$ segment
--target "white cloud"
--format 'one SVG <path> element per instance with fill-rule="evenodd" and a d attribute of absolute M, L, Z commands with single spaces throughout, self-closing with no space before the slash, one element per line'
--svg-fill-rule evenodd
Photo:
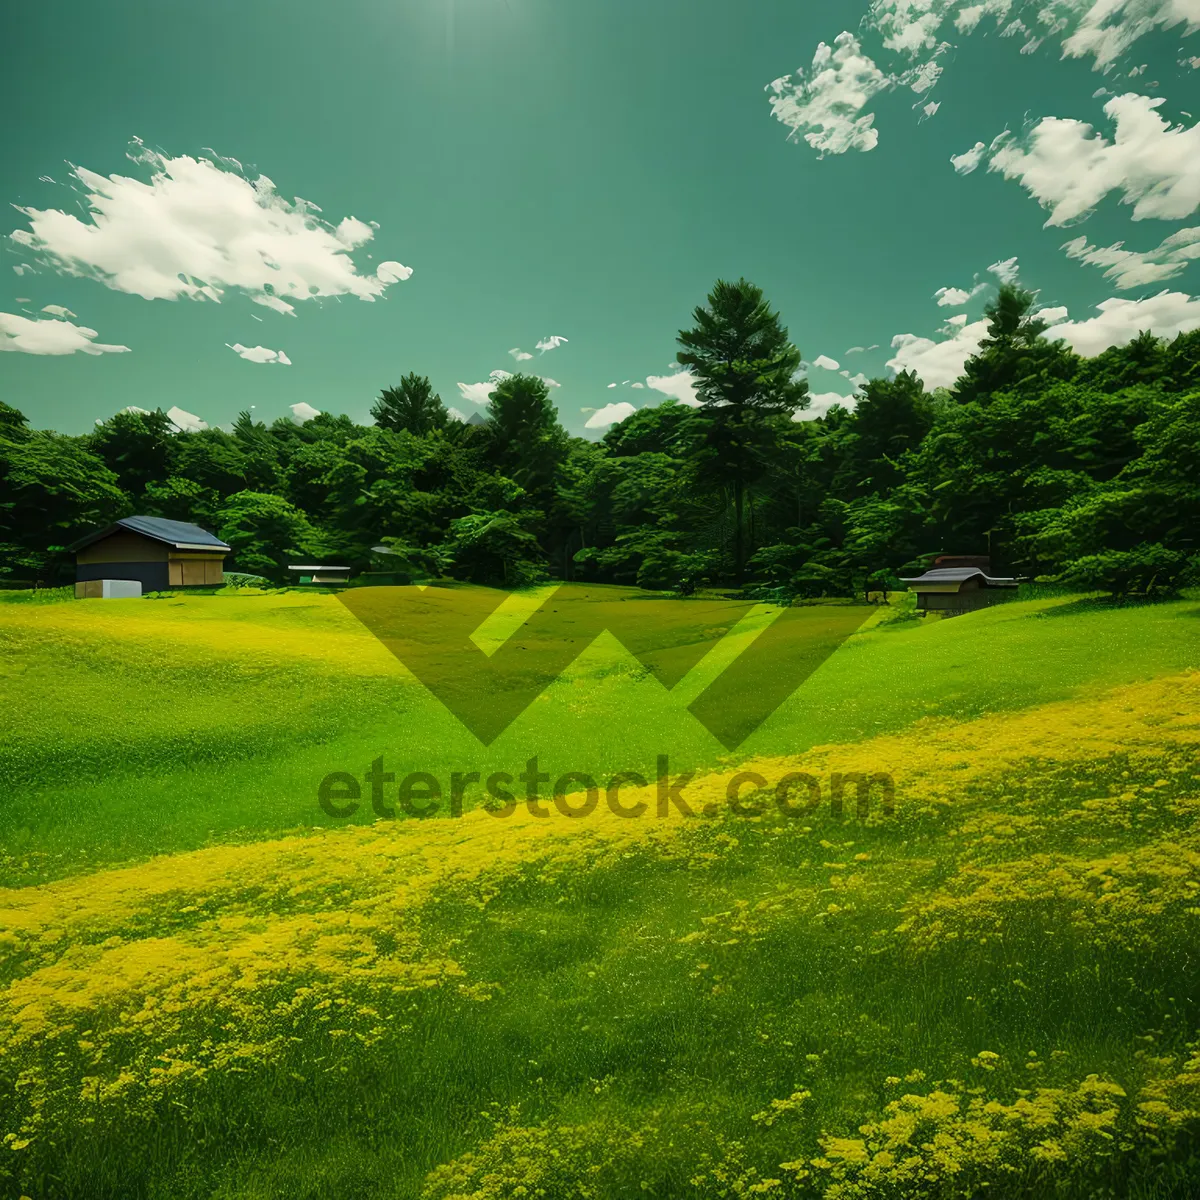
<path fill-rule="evenodd" d="M 645 384 L 641 382 L 635 382 L 630 385 L 632 389 L 639 390 L 644 390 Z"/>
<path fill-rule="evenodd" d="M 812 360 L 812 365 L 818 367 L 828 370 L 837 371 L 840 364 L 835 360 L 822 354 Z"/>
<path fill-rule="evenodd" d="M 864 386 L 869 382 L 869 378 L 861 372 L 848 377 L 849 382 L 858 389 Z"/>
<path fill-rule="evenodd" d="M 618 384 L 615 382 L 611 382 L 606 386 L 610 389 L 614 389 L 618 387 Z"/>
<path fill-rule="evenodd" d="M 63 306 L 57 305 L 46 305 L 41 310 L 41 312 L 60 318 L 73 318 L 77 315 Z"/>
<path fill-rule="evenodd" d="M 1036 316 L 1043 320 L 1049 325 L 1053 325 L 1066 319 L 1069 314 L 1068 308 L 1064 306 L 1048 307 L 1036 310 Z"/>
<path fill-rule="evenodd" d="M 940 107 L 940 102 L 933 102 L 931 101 L 924 106 L 922 110 L 926 118 L 932 117 L 936 113 Z"/>
<path fill-rule="evenodd" d="M 239 343 L 232 344 L 225 344 L 242 358 L 250 362 L 258 364 L 272 364 L 291 365 L 291 361 L 283 351 L 278 351 L 261 346 L 247 347 Z"/>
<path fill-rule="evenodd" d="M 1093 356 L 1110 346 L 1125 344 L 1146 329 L 1159 336 L 1168 338 L 1200 327 L 1200 297 L 1191 297 L 1184 293 L 1164 291 L 1154 296 L 1138 300 L 1111 298 L 1096 306 L 1099 315 L 1083 321 L 1069 321 L 1056 324 L 1053 331 L 1054 337 L 1061 337 L 1077 352 L 1085 356 Z"/>
<path fill-rule="evenodd" d="M 135 405 L 130 405 L 121 410 L 123 412 L 127 412 L 136 413 L 144 415 L 150 415 L 150 411 Z"/>
<path fill-rule="evenodd" d="M 559 346 L 568 342 L 567 338 L 560 335 L 552 335 L 548 337 L 540 340 L 535 344 L 535 349 L 543 353 L 558 348 Z"/>
<path fill-rule="evenodd" d="M 971 173 L 979 166 L 987 151 L 986 144 L 980 141 L 968 150 L 960 154 L 951 156 L 950 161 L 956 173 L 965 175 Z"/>
<path fill-rule="evenodd" d="M 689 407 L 700 407 L 702 403 L 696 395 L 696 380 L 690 370 L 680 370 L 668 375 L 656 376 L 648 376 L 645 382 L 647 387 L 662 393 Z"/>
<path fill-rule="evenodd" d="M 509 355 L 513 357 L 517 362 L 531 360 L 534 356 L 518 347 L 514 347 L 508 351 Z"/>
<path fill-rule="evenodd" d="M 128 346 L 96 343 L 97 331 L 77 325 L 67 320 L 47 319 L 32 319 L 14 314 L 0 313 L 0 352 L 6 351 L 49 356 L 69 355 L 80 352 L 91 355 L 128 352 Z"/>
<path fill-rule="evenodd" d="M 30 228 L 13 231 L 11 239 L 60 273 L 94 279 L 115 290 L 153 299 L 219 299 L 230 288 L 280 312 L 292 313 L 294 301 L 349 294 L 371 302 L 412 271 L 392 261 L 381 264 L 376 275 L 360 275 L 349 253 L 375 235 L 372 227 L 350 216 L 335 227 L 316 216 L 320 209 L 299 198 L 289 204 L 265 175 L 250 181 L 223 159 L 170 158 L 139 147 L 132 160 L 151 167 L 150 183 L 116 174 L 106 177 L 82 167 L 73 168 L 73 176 L 86 190 L 87 220 L 56 209 L 18 208 L 30 220 Z"/>
<path fill-rule="evenodd" d="M 1003 283 L 1007 284 L 1016 283 L 1018 276 L 1018 260 L 1015 256 L 1005 260 L 1001 260 L 992 264 L 987 268 L 988 272 L 994 275 Z"/>
<path fill-rule="evenodd" d="M 601 429 L 609 427 L 626 419 L 638 410 L 633 405 L 627 402 L 609 403 L 601 408 L 594 411 L 585 424 L 585 429 Z"/>
<path fill-rule="evenodd" d="M 1086 11 L 1072 33 L 1063 42 L 1063 57 L 1093 57 L 1098 68 L 1105 68 L 1126 52 L 1139 38 L 1156 30 L 1165 30 L 1183 24 L 1187 34 L 1200 27 L 1200 10 L 1192 0 L 1095 0 Z"/>
<path fill-rule="evenodd" d="M 1046 37 L 1062 38 L 1062 57 L 1092 57 L 1096 69 L 1107 69 L 1140 38 L 1156 30 L 1164 30 L 1183 25 L 1185 35 L 1200 26 L 1200 11 L 1193 0 L 1063 0 L 1056 4 L 1033 3 L 1021 4 L 1008 0 L 985 0 L 981 3 L 961 3 L 956 0 L 874 0 L 867 23 L 883 34 L 886 49 L 912 55 L 935 46 L 940 27 L 951 19 L 958 33 L 971 34 L 986 15 L 994 17 L 1003 37 L 1025 36 L 1022 52 L 1031 53 Z M 1008 18 L 1017 7 L 1029 21 Z"/>
<path fill-rule="evenodd" d="M 414 273 L 413 268 L 405 266 L 399 262 L 388 260 L 379 264 L 376 271 L 376 276 L 385 287 L 391 283 L 407 281 Z"/>
<path fill-rule="evenodd" d="M 967 303 L 971 297 L 971 293 L 963 289 L 952 287 L 940 287 L 934 295 L 938 306 L 959 306 Z"/>
<path fill-rule="evenodd" d="M 1131 93 L 1110 98 L 1103 109 L 1117 126 L 1111 142 L 1084 121 L 1046 116 L 1021 140 L 1004 139 L 992 155 L 989 168 L 1019 182 L 1050 214 L 1046 226 L 1062 226 L 1087 217 L 1110 192 L 1119 192 L 1123 203 L 1133 205 L 1132 219 L 1183 219 L 1200 206 L 1200 125 L 1172 127 L 1155 111 L 1165 101 Z"/>
<path fill-rule="evenodd" d="M 179 432 L 196 432 L 208 428 L 207 423 L 199 417 L 180 408 L 174 406 L 168 410 L 166 415 Z"/>
<path fill-rule="evenodd" d="M 813 420 L 826 416 L 830 409 L 837 405 L 852 412 L 857 405 L 857 398 L 853 396 L 843 396 L 833 392 L 809 394 L 809 404 L 807 408 L 796 410 L 793 414 L 792 420 L 799 422 Z"/>
<path fill-rule="evenodd" d="M 460 423 L 466 423 L 468 419 L 466 415 L 454 406 L 447 406 L 447 413 L 451 419 Z"/>
<path fill-rule="evenodd" d="M 511 377 L 511 373 L 503 370 L 495 370 L 490 373 L 488 380 L 470 384 L 460 382 L 456 383 L 462 399 L 479 406 L 486 407 L 490 402 L 490 395 L 503 380 Z"/>
<path fill-rule="evenodd" d="M 915 371 L 927 388 L 949 387 L 961 376 L 964 362 L 975 353 L 986 334 L 989 322 L 986 318 L 969 324 L 947 324 L 942 331 L 946 336 L 940 341 L 911 334 L 897 334 L 892 340 L 893 357 L 885 364 L 896 373 L 907 370 Z"/>
<path fill-rule="evenodd" d="M 1083 236 L 1064 244 L 1063 248 L 1068 256 L 1088 264 L 1103 267 L 1105 277 L 1113 280 L 1118 288 L 1123 289 L 1144 286 L 1170 279 L 1180 274 L 1190 262 L 1200 258 L 1200 226 L 1178 230 L 1169 236 L 1154 250 L 1143 252 L 1125 250 L 1123 241 L 1108 247 L 1099 247 L 1089 244 Z"/>
<path fill-rule="evenodd" d="M 873 128 L 874 114 L 860 114 L 873 97 L 897 81 L 885 73 L 863 51 L 857 38 L 851 32 L 843 32 L 835 39 L 833 48 L 822 41 L 816 50 L 811 67 L 777 79 L 768 85 L 772 115 L 791 130 L 790 140 L 802 134 L 804 139 L 820 155 L 872 150 L 878 142 L 878 132 Z"/>
<path fill-rule="evenodd" d="M 854 346 L 850 348 L 845 352 L 847 355 L 857 353 L 861 353 L 876 349 L 879 349 L 878 344 L 873 344 L 869 346 Z"/>
<path fill-rule="evenodd" d="M 549 388 L 554 389 L 559 388 L 562 386 L 560 382 L 549 377 L 541 377 L 544 384 Z"/>
<path fill-rule="evenodd" d="M 19 276 L 23 276 L 26 274 L 36 274 L 36 271 L 29 264 L 18 263 L 13 266 L 13 271 Z"/>
<path fill-rule="evenodd" d="M 308 421 L 322 414 L 320 410 L 304 402 L 300 402 L 290 406 L 293 422 L 298 425 L 302 425 Z"/>

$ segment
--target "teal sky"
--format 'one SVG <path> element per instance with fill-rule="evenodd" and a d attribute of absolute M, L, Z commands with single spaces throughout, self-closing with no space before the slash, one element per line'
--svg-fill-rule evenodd
<path fill-rule="evenodd" d="M 1096 51 L 1063 58 L 1065 38 L 1089 35 L 1088 5 L 1060 5 L 1068 26 L 1028 53 L 987 14 L 972 33 L 954 26 L 963 5 L 937 3 L 950 17 L 915 57 L 886 48 L 888 29 L 858 4 L 759 0 L 287 0 L 49 2 L 8 12 L 0 100 L 9 116 L 0 166 L 0 200 L 39 211 L 60 209 L 90 223 L 72 167 L 151 182 L 152 166 L 125 157 L 134 136 L 164 158 L 235 158 L 249 180 L 265 174 L 288 204 L 303 196 L 334 226 L 349 215 L 379 227 L 351 256 L 363 277 L 388 260 L 414 270 L 369 303 L 347 294 L 295 301 L 293 317 L 255 303 L 245 286 L 194 276 L 221 299 L 151 299 L 112 287 L 114 266 L 71 260 L 59 242 L 30 246 L 7 235 L 32 228 L 29 215 L 6 206 L 0 246 L 0 349 L 0 395 L 41 426 L 77 434 L 126 405 L 181 409 L 215 426 L 253 404 L 256 417 L 272 421 L 299 403 L 365 420 L 376 393 L 409 370 L 430 375 L 447 405 L 478 411 L 458 388 L 517 365 L 507 351 L 558 334 L 568 342 L 521 365 L 560 382 L 554 393 L 567 428 L 582 433 L 591 408 L 662 400 L 654 389 L 607 385 L 667 374 L 677 332 L 717 278 L 744 275 L 763 287 L 808 361 L 824 356 L 852 374 L 882 375 L 899 353 L 935 376 L 955 352 L 892 342 L 901 333 L 945 343 L 976 322 L 997 277 L 989 265 L 1017 257 L 1021 281 L 1075 328 L 1068 338 L 1087 351 L 1148 326 L 1166 334 L 1197 326 L 1199 166 L 1200 38 L 1165 16 L 1145 32 L 1131 22 L 1107 72 L 1095 69 Z M 878 145 L 820 155 L 772 115 L 766 85 L 804 67 L 814 102 L 813 55 L 848 29 L 882 74 L 900 77 L 849 117 L 873 114 Z M 1050 169 L 1026 157 L 1008 179 L 993 158 L 964 174 L 949 159 L 1010 129 L 1009 149 L 1038 156 L 1036 123 L 1049 116 L 1092 124 L 1063 150 L 1040 143 Z M 111 250 L 129 274 L 166 261 L 153 218 Z M 1118 278 L 1060 248 L 1080 235 L 1101 251 L 1118 243 L 1142 256 Z M 1105 149 L 1118 129 L 1099 89 L 1164 101 L 1160 107 L 1130 99 L 1120 115 L 1140 154 Z M 1070 174 L 1096 203 L 1054 226 L 1057 187 Z M 811 367 L 812 392 L 850 394 L 853 385 L 834 370 Z M 944 69 L 934 88 L 917 94 L 903 74 L 929 61 Z M 962 306 L 938 306 L 938 288 L 970 288 L 988 284 Z M 243 359 L 233 345 L 283 351 L 291 365 Z M 128 347 L 128 352 L 62 353 L 63 340 Z M 1113 297 L 1118 306 L 1097 324 L 1096 305 Z M 67 320 L 96 333 L 95 339 L 62 328 Z"/>

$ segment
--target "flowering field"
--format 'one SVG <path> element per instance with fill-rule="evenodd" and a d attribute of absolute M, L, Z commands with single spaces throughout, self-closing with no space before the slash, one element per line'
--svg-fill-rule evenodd
<path fill-rule="evenodd" d="M 598 645 L 506 734 L 485 751 L 329 598 L 298 595 L 0 606 L 3 700 L 11 721 L 0 770 L 17 784 L 0 820 L 0 1195 L 42 1197 L 421 1197 L 425 1200 L 650 1197 L 1193 1197 L 1200 1166 L 1200 610 L 1195 601 L 1117 610 L 1066 600 L 1027 602 L 942 623 L 880 620 L 849 641 L 735 756 L 724 756 L 671 697 L 612 649 Z M 468 804 L 463 816 L 376 821 L 369 805 L 341 821 L 316 806 L 320 777 L 384 757 L 397 771 L 506 770 L 534 753 L 567 771 L 648 770 L 658 752 L 703 771 L 686 793 L 699 818 L 661 810 L 656 786 L 620 792 L 646 815 L 622 819 L 602 803 L 585 820 Z M 890 774 L 894 812 L 831 812 L 828 781 L 837 773 Z M 782 813 L 773 785 L 794 771 L 817 779 L 820 802 Z M 729 780 L 747 771 L 763 780 L 741 788 L 742 813 L 729 807 Z"/>

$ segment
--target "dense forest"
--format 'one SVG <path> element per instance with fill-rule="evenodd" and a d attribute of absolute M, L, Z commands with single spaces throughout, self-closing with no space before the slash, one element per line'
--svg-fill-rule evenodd
<path fill-rule="evenodd" d="M 912 373 L 866 382 L 854 411 L 836 407 L 817 420 L 796 420 L 808 401 L 800 354 L 758 288 L 720 281 L 679 339 L 678 361 L 695 377 L 699 407 L 668 401 L 636 411 L 595 442 L 567 435 L 541 378 L 516 373 L 498 382 L 482 424 L 454 421 L 426 378 L 411 372 L 379 396 L 367 428 L 342 415 L 264 425 L 243 412 L 231 430 L 180 432 L 163 412 L 122 411 L 81 437 L 34 430 L 18 410 L 0 402 L 0 579 L 64 582 L 72 577 L 64 547 L 91 527 L 135 512 L 193 521 L 217 533 L 234 548 L 230 568 L 283 582 L 289 562 L 345 562 L 369 579 L 454 578 L 513 587 L 543 578 L 617 582 L 687 593 L 702 585 L 739 586 L 765 598 L 848 596 L 885 588 L 938 553 L 991 554 L 994 569 L 1117 594 L 1165 592 L 1200 578 L 1200 330 L 1164 342 L 1148 333 L 1087 360 L 1047 336 L 1031 293 L 1006 284 L 988 308 L 989 333 L 953 388 L 928 392 Z"/>

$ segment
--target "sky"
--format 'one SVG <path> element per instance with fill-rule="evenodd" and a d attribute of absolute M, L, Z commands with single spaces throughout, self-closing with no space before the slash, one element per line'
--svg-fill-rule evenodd
<path fill-rule="evenodd" d="M 567 429 L 593 438 L 640 406 L 694 397 L 691 378 L 674 365 L 675 337 L 718 278 L 746 277 L 763 288 L 805 359 L 815 415 L 853 399 L 864 379 L 915 368 L 929 387 L 950 385 L 983 332 L 982 309 L 1006 278 L 1034 290 L 1055 334 L 1089 355 L 1149 328 L 1166 337 L 1200 325 L 1200 0 L 876 0 L 343 0 L 335 6 L 310 0 L 54 0 L 7 13 L 0 104 L 8 114 L 0 186 L 0 396 L 39 426 L 77 435 L 126 406 L 169 410 L 182 428 L 229 425 L 243 409 L 266 421 L 333 411 L 366 423 L 376 395 L 411 370 L 427 376 L 459 417 L 485 411 L 495 371 L 530 371 L 547 379 Z"/>

